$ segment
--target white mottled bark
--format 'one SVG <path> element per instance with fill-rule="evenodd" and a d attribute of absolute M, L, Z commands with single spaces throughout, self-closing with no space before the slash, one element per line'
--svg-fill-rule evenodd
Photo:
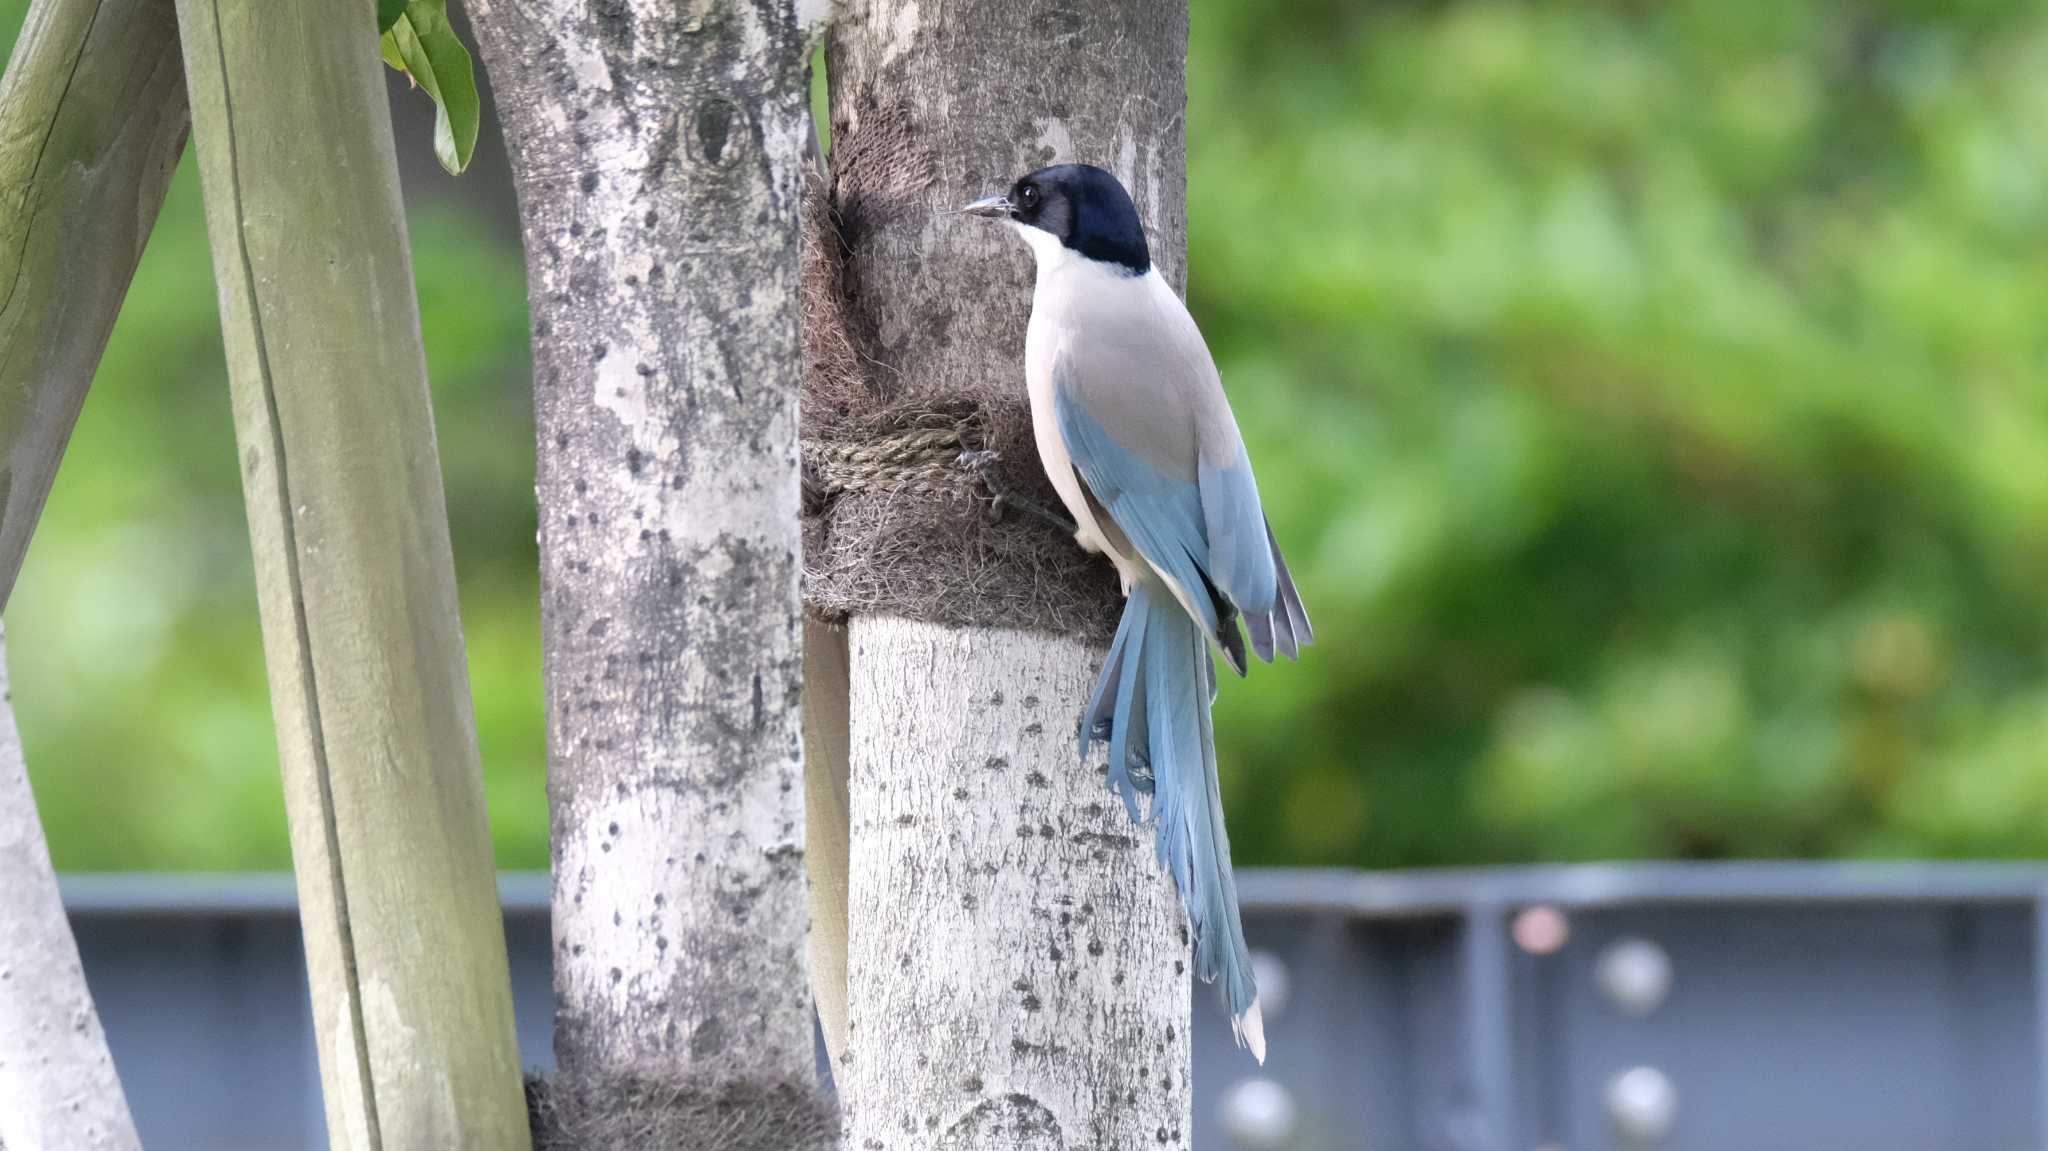
<path fill-rule="evenodd" d="M 122 1151 L 141 1147 L 82 970 L 38 817 L 11 705 L 11 690 L 0 639 L 0 1145 L 42 1151 Z"/>
<path fill-rule="evenodd" d="M 1103 650 L 1068 639 L 1026 632 L 964 630 L 886 617 L 856 617 L 851 624 L 850 1042 L 839 1073 L 847 1146 L 877 1151 L 941 1148 L 995 1151 L 1169 1149 L 1189 1146 L 1189 982 L 1184 919 L 1170 882 L 1154 862 L 1150 837 L 1132 826 L 1096 767 L 1076 756 L 1073 728 Z"/>
<path fill-rule="evenodd" d="M 813 1032 L 806 980 L 800 692 L 797 235 L 808 126 L 803 46 L 789 0 L 473 0 L 471 14 L 497 97 L 521 202 L 535 345 L 544 661 L 550 735 L 557 1055 L 567 1073 L 624 1072 L 674 1079 L 806 1081 L 814 1071 Z"/>

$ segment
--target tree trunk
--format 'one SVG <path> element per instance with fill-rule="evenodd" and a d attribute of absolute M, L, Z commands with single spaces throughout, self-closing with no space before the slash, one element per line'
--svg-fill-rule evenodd
<path fill-rule="evenodd" d="M 38 817 L 11 705 L 11 689 L 0 639 L 0 1145 L 43 1151 L 127 1151 L 141 1147 L 82 970 Z"/>
<path fill-rule="evenodd" d="M 808 122 L 803 48 L 788 0 L 586 3 L 582 0 L 473 0 L 471 11 L 497 97 L 519 191 L 533 312 L 545 682 L 549 724 L 557 1058 L 568 1077 L 639 1075 L 666 1081 L 809 1084 L 814 1074 L 813 1025 L 806 985 L 797 434 L 797 233 Z"/>
<path fill-rule="evenodd" d="M 0 608 L 5 606 L 64 449 L 185 142 L 189 118 L 172 0 L 39 0 L 31 7 L 0 86 Z"/>
<path fill-rule="evenodd" d="M 1149 843 L 1106 789 L 1103 770 L 1078 759 L 1074 733 L 1104 647 L 1062 636 L 857 615 L 852 619 L 848 1042 L 840 1077 L 848 1146 L 864 1148 L 1186 1148 L 1190 1130 L 1188 937 L 1179 903 Z M 854 170 L 840 170 L 845 306 L 854 332 L 898 399 L 940 401 L 987 391 L 986 381 L 1014 381 L 1016 408 L 1023 404 L 1023 338 L 1031 293 L 1030 255 L 1010 230 L 960 216 L 956 208 L 1041 165 L 1073 159 L 1107 166 L 1134 192 L 1160 270 L 1177 283 L 1184 263 L 1184 0 L 964 0 L 938 10 L 918 0 L 853 0 L 828 42 L 835 155 L 852 154 L 860 132 L 903 132 L 928 156 L 931 179 L 904 204 L 879 210 L 846 200 Z"/>
<path fill-rule="evenodd" d="M 852 624 L 852 841 L 849 1053 L 842 1082 L 849 1148 L 958 1148 L 991 1151 L 1186 1148 L 1190 1126 L 1187 936 L 1171 882 L 1153 863 L 1150 845 L 1105 787 L 1103 772 L 1075 756 L 1072 720 L 1103 652 L 1090 645 L 1037 633 L 967 630 L 890 618 L 857 617 Z"/>
<path fill-rule="evenodd" d="M 177 0 L 228 361 L 332 1146 L 339 1151 L 458 1147 L 523 1148 L 529 1144 L 505 950 L 407 236 L 371 0 Z"/>

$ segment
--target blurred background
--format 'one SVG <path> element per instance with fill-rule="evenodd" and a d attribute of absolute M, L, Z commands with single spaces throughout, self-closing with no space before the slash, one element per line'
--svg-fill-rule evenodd
<path fill-rule="evenodd" d="M 1323 642 L 1303 662 L 1226 685 L 1217 719 L 1236 854 L 1244 865 L 1410 865 L 1623 858 L 2025 856 L 2048 850 L 2048 8 L 2021 0 L 1194 1 L 1189 116 L 1192 306 L 1215 352 Z M 54 855 L 62 870 L 286 869 L 289 862 L 213 287 L 191 156 L 163 211 L 8 611 L 16 705 Z M 443 176 L 425 140 L 426 100 L 400 92 L 402 158 L 494 831 L 502 867 L 543 868 L 546 831 L 524 286 L 504 159 L 490 128 L 467 177 Z M 12 41 L 25 0 L 0 0 L 0 44 Z"/>

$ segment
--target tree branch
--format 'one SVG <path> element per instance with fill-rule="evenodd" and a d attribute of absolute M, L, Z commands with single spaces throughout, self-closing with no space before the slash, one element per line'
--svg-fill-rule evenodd
<path fill-rule="evenodd" d="M 80 962 L 40 824 L 11 705 L 11 688 L 0 638 L 0 1144 L 43 1151 L 139 1151 L 140 1145 Z"/>

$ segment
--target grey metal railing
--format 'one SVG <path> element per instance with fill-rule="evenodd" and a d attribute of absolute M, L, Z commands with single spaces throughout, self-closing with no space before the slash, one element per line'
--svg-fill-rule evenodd
<path fill-rule="evenodd" d="M 1272 1057 L 1262 1070 L 1235 1048 L 1209 988 L 1196 990 L 1196 1151 L 1593 1151 L 1994 1151 L 2048 1148 L 2048 993 L 2043 993 L 2048 866 L 1902 863 L 1570 866 L 1383 874 L 1267 871 L 1241 877 L 1247 923 L 1266 991 Z M 67 876 L 63 882 L 87 969 L 146 1141 L 153 1151 L 316 1148 L 325 1145 L 292 886 L 289 876 Z M 517 875 L 502 881 L 521 1046 L 536 1067 L 551 1062 L 546 877 Z"/>

